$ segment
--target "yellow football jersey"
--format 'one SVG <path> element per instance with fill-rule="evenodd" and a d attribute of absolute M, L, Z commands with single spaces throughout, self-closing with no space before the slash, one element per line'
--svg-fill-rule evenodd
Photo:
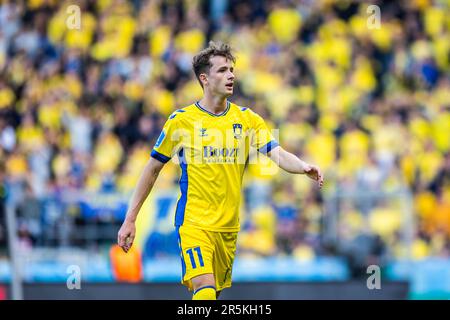
<path fill-rule="evenodd" d="M 249 108 L 241 107 L 228 101 L 226 108 L 221 114 L 216 115 L 204 109 L 198 102 L 177 111 L 170 115 L 150 155 L 164 164 L 177 154 L 182 173 L 179 182 L 181 191 L 181 195 L 178 201 L 175 216 L 175 226 L 188 225 L 207 230 L 222 232 L 231 232 L 239 230 L 239 213 L 242 179 L 245 167 L 248 161 L 250 146 L 265 154 L 278 145 L 273 135 L 268 129 L 263 119 Z"/>

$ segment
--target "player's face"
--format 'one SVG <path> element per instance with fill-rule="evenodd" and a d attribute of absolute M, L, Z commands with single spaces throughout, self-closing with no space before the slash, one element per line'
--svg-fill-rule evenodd
<path fill-rule="evenodd" d="M 222 56 L 214 56 L 210 59 L 212 66 L 207 77 L 207 84 L 205 88 L 215 95 L 223 96 L 227 97 L 233 94 L 233 89 L 235 76 L 233 75 L 234 67 L 232 61 Z"/>

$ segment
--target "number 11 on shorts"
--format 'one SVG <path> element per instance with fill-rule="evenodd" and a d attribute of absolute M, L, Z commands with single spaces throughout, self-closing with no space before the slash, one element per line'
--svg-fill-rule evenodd
<path fill-rule="evenodd" d="M 197 252 L 198 260 L 202 268 L 204 265 L 200 247 L 194 247 L 196 248 L 191 248 L 185 251 L 189 255 L 192 267 L 194 269 L 197 267 L 193 251 L 194 250 Z"/>

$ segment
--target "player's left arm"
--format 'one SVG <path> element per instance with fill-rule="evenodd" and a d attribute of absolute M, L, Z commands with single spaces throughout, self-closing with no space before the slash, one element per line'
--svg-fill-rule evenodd
<path fill-rule="evenodd" d="M 318 182 L 320 189 L 323 185 L 323 176 L 318 166 L 307 163 L 299 158 L 295 155 L 285 150 L 280 146 L 278 145 L 270 151 L 267 155 L 281 168 L 286 171 L 290 173 L 299 174 L 306 174 L 310 178 Z"/>

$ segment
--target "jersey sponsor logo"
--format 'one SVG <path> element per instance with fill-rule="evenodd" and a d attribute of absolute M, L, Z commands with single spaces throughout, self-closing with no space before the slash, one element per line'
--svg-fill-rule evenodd
<path fill-rule="evenodd" d="M 206 162 L 236 162 L 236 160 L 238 156 L 239 148 L 218 148 L 210 146 L 204 146 L 203 149 L 203 157 Z"/>
<path fill-rule="evenodd" d="M 214 157 L 236 157 L 238 152 L 239 148 L 217 148 L 210 146 L 204 146 L 203 148 L 204 152 L 204 156 L 205 158 Z"/>

